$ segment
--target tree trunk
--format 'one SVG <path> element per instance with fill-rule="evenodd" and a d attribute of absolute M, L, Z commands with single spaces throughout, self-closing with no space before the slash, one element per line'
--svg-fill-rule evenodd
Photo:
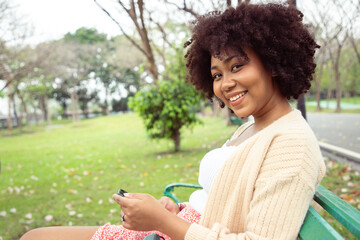
<path fill-rule="evenodd" d="M 65 101 L 61 103 L 63 111 L 62 114 L 62 118 L 67 119 L 68 118 L 67 113 L 67 105 Z"/>
<path fill-rule="evenodd" d="M 44 105 L 43 101 L 42 96 L 40 96 L 38 97 L 39 105 L 42 115 L 41 113 L 42 121 L 43 125 L 44 124 L 46 120 L 46 115 L 44 107 Z"/>
<path fill-rule="evenodd" d="M 357 51 L 357 47 L 356 45 L 355 38 L 353 37 L 348 38 L 350 39 L 350 42 L 356 55 L 357 59 L 360 65 L 360 54 L 358 50 Z"/>
<path fill-rule="evenodd" d="M 23 104 L 23 108 L 25 113 L 27 128 L 29 131 L 31 127 L 30 117 L 25 101 Z"/>
<path fill-rule="evenodd" d="M 37 117 L 36 107 L 34 103 L 32 102 L 34 101 L 30 101 L 30 103 L 33 108 L 33 113 L 35 121 L 36 126 L 40 125 L 39 124 L 38 115 Z"/>
<path fill-rule="evenodd" d="M 330 70 L 330 66 L 328 69 L 329 73 L 329 84 L 327 92 L 326 103 L 327 103 L 326 105 L 326 109 L 329 109 L 329 103 L 331 99 L 332 95 L 332 91 L 333 77 L 333 72 L 331 68 Z"/>
<path fill-rule="evenodd" d="M 46 117 L 48 125 L 51 125 L 52 124 L 51 119 L 51 117 L 49 105 L 48 97 L 46 94 L 44 97 L 44 103 L 46 111 Z"/>
<path fill-rule="evenodd" d="M 87 120 L 89 117 L 88 106 L 88 102 L 89 102 L 86 98 L 83 102 L 83 106 L 82 111 L 84 115 L 84 116 Z"/>
<path fill-rule="evenodd" d="M 133 20 L 134 22 L 137 27 L 137 31 L 138 31 L 141 38 L 144 49 L 149 66 L 148 65 L 148 70 L 152 76 L 153 78 L 153 83 L 156 84 L 157 84 L 158 76 L 158 71 L 152 47 L 151 48 L 150 41 L 148 35 L 148 33 L 146 28 L 143 24 L 142 27 L 140 27 L 135 23 L 136 21 L 133 17 Z M 143 22 L 142 15 L 143 14 L 139 14 L 141 15 L 140 19 L 142 23 Z"/>
<path fill-rule="evenodd" d="M 72 121 L 73 123 L 76 122 L 76 117 L 75 113 L 76 115 L 75 110 L 76 112 L 75 107 L 75 91 L 72 91 L 71 94 L 71 98 L 72 114 Z"/>
<path fill-rule="evenodd" d="M 228 127 L 229 126 L 233 125 L 231 121 L 231 116 L 234 115 L 232 111 L 227 107 L 226 108 L 226 114 L 225 116 Z"/>
<path fill-rule="evenodd" d="M 9 90 L 8 97 L 8 129 L 10 133 L 11 133 L 13 129 L 12 120 L 11 110 L 11 106 L 13 99 L 12 89 L 12 85 L 11 82 L 8 86 L 8 92 Z"/>
<path fill-rule="evenodd" d="M 217 100 L 213 100 L 212 104 L 213 116 L 217 117 L 218 115 L 219 117 L 220 109 L 221 109 L 219 105 L 219 102 Z"/>
<path fill-rule="evenodd" d="M 206 107 L 205 102 L 202 101 L 201 104 L 201 112 L 202 116 L 206 116 Z"/>
<path fill-rule="evenodd" d="M 332 90 L 331 85 L 330 83 L 328 88 L 326 102 L 327 102 L 326 109 L 329 109 L 329 103 L 331 99 L 331 94 Z"/>
<path fill-rule="evenodd" d="M 156 65 L 154 57 L 152 51 L 151 53 L 152 55 L 148 58 L 149 66 L 149 71 L 153 78 L 153 83 L 156 84 L 157 84 L 158 80 L 158 74 L 157 65 Z"/>
<path fill-rule="evenodd" d="M 297 110 L 298 108 L 301 112 L 301 113 L 305 120 L 307 119 L 306 117 L 306 113 L 305 98 L 304 94 L 303 94 L 301 95 L 300 95 L 297 101 Z"/>
<path fill-rule="evenodd" d="M 340 112 L 341 108 L 340 107 L 341 97 L 342 93 L 340 80 L 339 63 L 340 56 L 341 50 L 342 45 L 341 44 L 338 48 L 337 53 L 333 66 L 335 75 L 336 93 L 336 108 L 335 112 Z"/>
<path fill-rule="evenodd" d="M 321 71 L 323 70 L 320 70 L 320 74 L 316 74 L 315 72 L 314 76 L 315 84 L 315 89 L 316 105 L 316 111 L 321 111 L 321 107 L 320 103 L 321 97 L 321 90 L 320 86 L 321 76 Z"/>
<path fill-rule="evenodd" d="M 23 132 L 23 127 L 22 129 L 23 125 L 22 127 L 23 114 L 21 110 L 20 109 L 20 113 L 18 119 L 18 127 L 20 132 Z"/>
<path fill-rule="evenodd" d="M 315 72 L 314 76 L 315 84 L 315 91 L 316 100 L 317 104 L 316 111 L 321 111 L 321 107 L 320 103 L 321 99 L 321 80 L 323 71 L 324 63 L 325 65 L 324 60 L 325 58 L 322 54 L 321 58 L 322 60 L 320 62 L 319 71 L 317 75 Z"/>
<path fill-rule="evenodd" d="M 342 95 L 342 90 L 341 86 L 340 77 L 339 69 L 337 68 L 335 72 L 336 89 L 336 108 L 335 112 L 340 112 L 341 110 L 340 104 Z"/>
<path fill-rule="evenodd" d="M 79 97 L 75 91 L 74 99 L 75 97 L 75 113 L 76 121 L 80 121 L 80 114 L 82 113 L 79 113 L 79 102 L 78 104 Z"/>
<path fill-rule="evenodd" d="M 18 95 L 20 99 L 21 103 L 21 105 L 25 114 L 26 122 L 28 130 L 30 130 L 30 118 L 27 108 L 23 95 L 20 94 L 20 92 L 18 92 Z"/>
<path fill-rule="evenodd" d="M 180 148 L 180 129 L 175 129 L 173 133 L 173 137 L 172 138 L 174 142 L 174 148 L 175 152 L 178 152 Z"/>
<path fill-rule="evenodd" d="M 108 88 L 106 88 L 105 91 L 105 103 L 103 104 L 105 104 L 103 113 L 104 113 L 105 116 L 107 116 L 109 112 L 108 109 L 108 99 L 107 101 L 108 97 Z"/>
<path fill-rule="evenodd" d="M 20 124 L 19 119 L 16 108 L 15 97 L 14 99 L 15 93 L 15 89 L 13 93 L 12 92 L 12 96 L 13 100 L 12 98 L 13 109 L 14 115 L 16 122 L 16 123 L 19 128 Z"/>
<path fill-rule="evenodd" d="M 17 94 L 20 99 L 20 103 L 19 112 L 18 123 L 17 121 L 19 130 L 20 133 L 24 132 L 23 131 L 23 124 L 22 126 L 23 121 L 23 117 L 22 104 L 23 106 L 22 102 L 23 103 L 21 99 L 22 98 L 18 90 L 16 90 Z M 14 107 L 15 109 L 15 106 Z"/>

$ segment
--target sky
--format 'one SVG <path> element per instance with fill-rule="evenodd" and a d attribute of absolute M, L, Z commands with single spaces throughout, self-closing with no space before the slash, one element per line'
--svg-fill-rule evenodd
<path fill-rule="evenodd" d="M 117 25 L 97 6 L 93 0 L 12 0 L 11 2 L 16 8 L 17 15 L 33 26 L 33 36 L 29 39 L 29 43 L 35 44 L 41 42 L 61 38 L 65 34 L 69 32 L 75 32 L 79 27 L 95 28 L 100 32 L 105 33 L 111 36 L 118 35 L 121 33 Z"/>
<path fill-rule="evenodd" d="M 111 36 L 119 35 L 121 32 L 117 25 L 97 6 L 93 0 L 10 0 L 10 5 L 14 6 L 16 14 L 20 21 L 28 23 L 33 29 L 32 36 L 26 40 L 26 43 L 35 45 L 38 43 L 50 40 L 59 39 L 69 32 L 75 32 L 79 27 L 96 28 L 100 33 L 105 33 Z M 7 110 L 8 108 L 6 99 L 0 99 L 0 115 L 7 114 Z"/>

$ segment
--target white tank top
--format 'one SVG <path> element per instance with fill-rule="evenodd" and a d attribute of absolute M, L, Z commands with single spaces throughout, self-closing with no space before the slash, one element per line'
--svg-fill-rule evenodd
<path fill-rule="evenodd" d="M 198 182 L 203 188 L 192 193 L 189 199 L 189 202 L 192 208 L 193 208 L 197 211 L 202 214 L 207 200 L 210 189 L 216 176 L 225 162 L 235 150 L 237 146 L 226 146 L 228 140 L 221 148 L 217 148 L 212 150 L 205 155 L 201 161 L 199 171 L 199 175 Z"/>

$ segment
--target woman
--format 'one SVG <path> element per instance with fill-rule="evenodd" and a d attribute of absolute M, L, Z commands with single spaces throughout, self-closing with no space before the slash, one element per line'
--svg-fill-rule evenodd
<path fill-rule="evenodd" d="M 296 98 L 308 90 L 315 69 L 314 56 L 317 45 L 302 21 L 303 14 L 292 6 L 277 4 L 267 4 L 251 5 L 241 4 L 235 9 L 231 8 L 222 13 L 214 12 L 201 17 L 196 21 L 192 38 L 185 45 L 189 48 L 186 55 L 190 81 L 210 99 L 215 95 L 223 105 L 227 106 L 239 117 L 254 116 L 254 123 L 246 123 L 236 131 L 230 140 L 221 147 L 208 153 L 201 162 L 199 180 L 204 189 L 193 193 L 187 207 L 181 212 L 178 205 L 165 198 L 158 201 L 149 195 L 134 193 L 128 194 L 124 197 L 113 195 L 114 199 L 122 208 L 123 227 L 106 225 L 97 231 L 92 239 L 134 239 L 125 236 L 130 230 L 143 231 L 156 230 L 174 239 L 296 239 L 316 188 L 325 173 L 325 167 L 316 138 L 299 111 L 292 109 L 288 102 L 290 98 Z M 94 233 L 95 228 L 79 228 L 63 231 L 72 234 L 80 233 L 77 239 L 85 239 Z M 36 229 L 32 234 L 47 232 L 47 239 L 57 231 L 58 235 L 62 230 Z M 22 239 L 31 239 L 31 233 Z M 198 224 L 198 213 L 202 215 Z"/>

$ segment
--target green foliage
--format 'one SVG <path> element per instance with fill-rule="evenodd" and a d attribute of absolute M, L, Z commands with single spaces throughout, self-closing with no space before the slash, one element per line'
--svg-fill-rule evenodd
<path fill-rule="evenodd" d="M 355 56 L 351 56 L 350 54 L 354 55 L 353 51 L 349 53 L 344 51 L 344 55 L 346 55 L 342 58 L 348 57 L 346 58 L 349 58 L 344 60 L 345 63 L 343 68 L 341 68 L 342 72 L 344 88 L 344 90 L 355 95 L 356 93 L 360 93 L 360 65 Z"/>
<path fill-rule="evenodd" d="M 199 109 L 202 96 L 194 87 L 185 81 L 186 72 L 183 49 L 173 48 L 174 54 L 170 59 L 164 74 L 164 79 L 160 80 L 158 85 L 149 87 L 140 91 L 132 98 L 129 99 L 129 107 L 138 112 L 143 119 L 150 138 L 165 138 L 174 140 L 175 151 L 179 150 L 180 142 L 180 130 L 183 126 L 190 127 L 200 122 L 196 116 L 195 111 Z"/>
<path fill-rule="evenodd" d="M 65 34 L 64 39 L 65 41 L 72 42 L 70 41 L 76 42 L 82 44 L 95 44 L 104 42 L 108 39 L 107 38 L 106 34 L 98 33 L 98 31 L 96 29 L 92 28 L 87 29 L 89 28 L 82 27 L 82 28 L 77 29 L 75 33 L 74 34 L 70 33 Z"/>
<path fill-rule="evenodd" d="M 161 138 L 174 139 L 176 132 L 180 130 L 183 126 L 190 127 L 201 121 L 196 116 L 195 111 L 201 106 L 199 106 L 201 95 L 195 91 L 194 87 L 190 85 L 183 80 L 179 79 L 174 81 L 161 81 L 158 86 L 152 86 L 139 92 L 132 98 L 129 99 L 129 107 L 138 112 L 144 121 L 146 129 L 151 138 Z"/>

